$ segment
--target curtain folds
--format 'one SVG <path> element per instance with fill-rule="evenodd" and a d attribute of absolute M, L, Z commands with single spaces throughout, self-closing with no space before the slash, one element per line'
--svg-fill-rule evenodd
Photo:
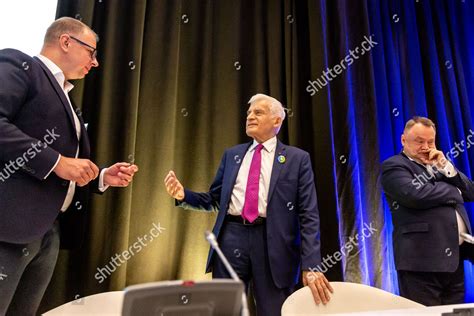
<path fill-rule="evenodd" d="M 427 115 L 437 123 L 437 145 L 445 152 L 450 152 L 456 166 L 469 176 L 474 165 L 474 154 L 466 137 L 474 132 L 472 108 L 474 100 L 474 38 L 474 5 L 473 1 L 383 0 L 285 0 L 259 1 L 177 0 L 95 1 L 59 0 L 57 15 L 80 18 L 99 34 L 98 55 L 100 66 L 84 80 L 76 84 L 71 96 L 82 109 L 92 144 L 94 161 L 103 166 L 119 161 L 133 161 L 141 167 L 133 184 L 126 190 L 110 189 L 102 196 L 91 197 L 90 220 L 86 244 L 80 250 L 61 252 L 56 271 L 42 306 L 46 310 L 68 301 L 98 292 L 116 290 L 138 283 L 171 279 L 205 279 L 204 270 L 208 248 L 203 233 L 214 225 L 215 214 L 178 209 L 164 190 L 163 179 L 172 168 L 186 187 L 196 191 L 206 191 L 214 176 L 224 149 L 247 140 L 244 127 L 248 98 L 259 92 L 274 96 L 284 104 L 288 115 L 279 136 L 283 142 L 302 148 L 311 154 L 315 175 L 321 221 L 322 254 L 329 279 L 364 283 L 398 293 L 392 253 L 390 212 L 380 185 L 380 162 L 401 150 L 400 137 L 405 122 L 413 115 Z M 474 301 L 474 268 L 466 263 L 467 301 Z M 135 254 L 126 260 L 120 254 L 131 248 Z M 474 223 L 474 210 L 468 203 L 467 208 Z"/>

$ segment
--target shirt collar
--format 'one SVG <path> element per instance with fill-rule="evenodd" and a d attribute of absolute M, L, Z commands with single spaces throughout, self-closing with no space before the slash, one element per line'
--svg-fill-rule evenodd
<path fill-rule="evenodd" d="M 74 87 L 74 85 L 70 83 L 71 82 L 65 80 L 65 76 L 62 70 L 55 63 L 45 56 L 40 54 L 37 57 L 43 62 L 53 75 L 60 86 L 66 93 L 69 93 Z"/>
<path fill-rule="evenodd" d="M 403 151 L 402 150 L 403 153 L 409 160 L 417 162 L 415 160 L 408 155 Z"/>
<path fill-rule="evenodd" d="M 262 144 L 265 150 L 270 153 L 274 151 L 276 147 L 277 143 L 277 137 L 275 136 L 262 143 Z M 253 151 L 259 143 L 258 143 L 255 139 L 249 149 L 249 151 Z"/>
<path fill-rule="evenodd" d="M 424 167 L 428 168 L 429 165 L 426 165 L 419 162 L 409 156 L 403 151 L 403 153 L 409 160 L 414 162 Z"/>

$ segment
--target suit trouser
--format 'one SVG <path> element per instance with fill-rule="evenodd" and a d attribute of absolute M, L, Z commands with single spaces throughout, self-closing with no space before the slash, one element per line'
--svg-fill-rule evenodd
<path fill-rule="evenodd" d="M 294 290 L 294 288 L 286 288 L 280 289 L 275 285 L 271 274 L 268 253 L 266 237 L 266 225 L 247 226 L 242 224 L 231 222 L 226 222 L 219 237 L 219 241 L 222 251 L 240 278 L 245 284 L 247 290 L 251 281 L 252 282 L 257 311 L 257 315 L 268 316 L 280 315 L 282 305 L 285 300 Z M 213 261 L 213 278 L 231 278 L 221 260 L 215 255 Z"/>
<path fill-rule="evenodd" d="M 464 285 L 464 263 L 461 258 L 457 270 L 453 272 L 428 272 L 406 271 L 397 271 L 400 294 L 402 296 L 427 306 L 458 304 L 464 303 L 465 290 Z"/>
<path fill-rule="evenodd" d="M 0 315 L 23 315 L 27 316 L 36 314 L 42 298 L 51 279 L 54 270 L 58 255 L 60 242 L 59 235 L 59 224 L 55 223 L 52 229 L 45 234 L 42 238 L 27 244 L 16 244 L 0 242 L 0 272 L 3 277 L 0 277 Z"/>

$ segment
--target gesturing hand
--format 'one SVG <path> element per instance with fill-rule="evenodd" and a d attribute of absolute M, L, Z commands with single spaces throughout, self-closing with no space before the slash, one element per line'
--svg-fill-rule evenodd
<path fill-rule="evenodd" d="M 164 181 L 168 194 L 174 198 L 180 201 L 184 199 L 185 194 L 184 192 L 184 188 L 180 182 L 177 178 L 174 172 L 175 171 L 170 170 L 166 177 Z"/>
<path fill-rule="evenodd" d="M 133 179 L 135 173 L 138 172 L 138 166 L 128 163 L 123 162 L 119 162 L 109 167 L 104 173 L 104 184 L 109 185 L 115 187 L 127 187 Z"/>
<path fill-rule="evenodd" d="M 57 176 L 63 179 L 76 182 L 78 186 L 84 186 L 97 177 L 99 173 L 99 168 L 91 161 L 87 159 L 70 158 L 62 156 L 60 156 L 60 160 L 56 166 L 53 170 Z"/>

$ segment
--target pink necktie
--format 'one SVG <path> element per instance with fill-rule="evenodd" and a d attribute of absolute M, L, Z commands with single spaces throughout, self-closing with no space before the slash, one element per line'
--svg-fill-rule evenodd
<path fill-rule="evenodd" d="M 242 212 L 242 217 L 246 220 L 251 223 L 258 217 L 258 205 L 259 187 L 259 183 L 261 164 L 261 151 L 263 148 L 263 144 L 257 144 L 251 163 L 248 177 L 246 189 L 244 206 Z"/>

